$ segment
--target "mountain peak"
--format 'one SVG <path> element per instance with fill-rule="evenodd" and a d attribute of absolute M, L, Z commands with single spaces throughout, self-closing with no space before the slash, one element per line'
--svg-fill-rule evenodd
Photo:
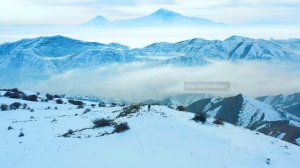
<path fill-rule="evenodd" d="M 36 38 L 44 41 L 55 41 L 59 42 L 68 40 L 71 41 L 80 41 L 75 39 L 74 39 L 60 35 L 57 35 L 53 36 L 43 36 Z"/>
<path fill-rule="evenodd" d="M 162 9 L 159 9 L 155 12 L 151 14 L 153 15 L 164 16 L 168 16 L 181 15 L 173 11 L 161 8 Z"/>
<path fill-rule="evenodd" d="M 249 41 L 247 40 L 253 40 L 253 39 L 246 37 L 235 35 L 232 36 L 224 40 L 227 41 L 237 41 L 235 40 L 242 41 L 247 41 L 245 40 Z"/>
<path fill-rule="evenodd" d="M 86 25 L 91 25 L 89 26 L 94 25 L 92 26 L 97 25 L 102 25 L 110 23 L 110 21 L 104 17 L 100 15 L 95 16 L 94 18 L 89 21 L 83 24 Z"/>
<path fill-rule="evenodd" d="M 100 15 L 95 16 L 92 20 L 107 20 L 105 21 L 109 20 L 104 17 Z"/>

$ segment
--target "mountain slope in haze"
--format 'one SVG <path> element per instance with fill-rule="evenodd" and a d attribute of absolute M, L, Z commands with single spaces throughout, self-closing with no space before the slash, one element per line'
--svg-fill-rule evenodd
<path fill-rule="evenodd" d="M 264 96 L 256 98 L 258 100 L 276 107 L 282 110 L 290 113 L 296 116 L 300 117 L 300 93 L 296 93 L 288 95 L 279 94 L 281 95 L 271 96 Z"/>
<path fill-rule="evenodd" d="M 68 99 L 60 97 L 67 104 L 56 104 L 57 97 L 47 102 L 41 102 L 41 98 L 46 99 L 45 95 L 40 94 L 37 102 L 0 97 L 0 102 L 4 104 L 11 104 L 15 102 L 26 103 L 28 108 L 33 109 L 34 113 L 27 109 L 19 109 L 0 112 L 0 149 L 0 161 L 2 167 L 21 168 L 42 167 L 46 165 L 50 168 L 81 168 L 87 165 L 92 168 L 106 167 L 115 168 L 119 167 L 128 168 L 169 167 L 180 168 L 184 167 L 193 168 L 198 168 L 200 164 L 205 167 L 217 168 L 224 167 L 236 168 L 240 167 L 251 168 L 263 168 L 267 167 L 274 168 L 286 167 L 291 168 L 297 168 L 299 164 L 300 147 L 265 135 L 226 123 L 222 126 L 213 124 L 210 118 L 205 124 L 197 123 L 191 120 L 195 114 L 184 112 L 180 112 L 164 106 L 154 106 L 148 111 L 147 106 L 126 106 L 125 109 L 129 107 L 140 107 L 126 116 L 117 117 L 125 110 L 120 106 L 110 107 L 91 107 L 95 102 L 84 101 L 86 109 L 78 109 L 76 105 L 68 104 Z M 113 126 L 95 128 L 92 121 L 102 118 L 111 119 L 116 123 L 127 122 L 130 129 L 120 133 L 113 133 Z M 19 137 L 21 131 L 25 135 Z M 87 107 L 91 111 L 86 111 Z"/>
<path fill-rule="evenodd" d="M 214 22 L 210 20 L 202 18 L 192 17 L 185 16 L 170 10 L 164 9 L 159 9 L 149 15 L 132 19 L 113 21 L 114 22 L 109 21 L 103 17 L 102 16 L 98 16 L 87 22 L 82 25 L 87 26 L 103 26 L 124 27 L 128 27 L 126 26 L 135 27 L 151 27 L 156 26 L 154 27 L 179 26 L 223 26 L 224 24 Z"/>
<path fill-rule="evenodd" d="M 296 139 L 300 138 L 300 119 L 297 117 L 286 112 L 277 109 L 272 106 L 251 98 L 245 96 L 241 94 L 233 97 L 204 99 L 197 101 L 186 107 L 186 110 L 192 112 L 196 113 L 203 112 L 207 113 L 209 116 L 219 118 L 227 122 L 255 130 L 260 131 L 267 134 L 268 135 L 272 135 L 279 138 L 288 140 L 289 142 L 296 143 Z M 268 132 L 267 130 L 262 128 L 268 128 Z M 277 130 L 279 126 L 281 129 Z M 279 137 L 280 134 L 283 137 Z M 292 138 L 285 138 L 290 137 Z"/>
<path fill-rule="evenodd" d="M 113 25 L 111 24 L 113 23 L 104 17 L 99 15 L 95 17 L 89 21 L 83 24 L 83 26 L 108 26 Z"/>
<path fill-rule="evenodd" d="M 196 93 L 186 93 L 184 94 L 177 94 L 169 96 L 161 100 L 147 100 L 142 103 L 147 104 L 156 104 L 165 105 L 169 107 L 176 108 L 181 105 L 183 106 L 187 106 L 197 101 L 203 99 L 216 97 L 210 94 Z"/>

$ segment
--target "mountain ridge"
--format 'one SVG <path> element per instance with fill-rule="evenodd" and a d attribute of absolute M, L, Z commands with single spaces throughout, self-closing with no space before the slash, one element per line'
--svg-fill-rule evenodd
<path fill-rule="evenodd" d="M 271 96 L 265 96 L 257 97 L 256 99 L 263 102 L 271 105 L 277 108 L 290 113 L 299 117 L 300 117 L 300 92 L 296 93 L 290 94 L 283 94 Z"/>
<path fill-rule="evenodd" d="M 112 21 L 107 20 L 106 18 L 100 15 L 99 15 L 88 21 L 82 24 L 85 26 L 114 26 L 118 27 L 129 26 L 139 26 L 137 27 L 144 26 L 151 27 L 156 26 L 160 27 L 161 26 L 172 26 L 176 25 L 177 26 L 198 25 L 207 26 L 207 25 L 214 26 L 218 25 L 218 26 L 222 25 L 226 25 L 225 24 L 212 21 L 211 20 L 202 18 L 185 16 L 176 12 L 166 9 L 161 8 L 150 14 L 145 16 L 133 18 L 134 19 L 128 19 Z"/>
<path fill-rule="evenodd" d="M 237 61 L 241 60 L 250 61 L 264 61 L 300 63 L 300 43 L 296 40 L 289 41 L 291 40 L 272 40 L 254 39 L 238 36 L 232 36 L 225 40 L 208 40 L 197 38 L 182 41 L 174 43 L 169 43 L 163 42 L 151 44 L 143 48 L 138 48 L 132 49 L 127 46 L 117 43 L 112 43 L 106 44 L 94 42 L 87 42 L 58 35 L 56 36 L 40 37 L 29 39 L 24 39 L 14 42 L 0 44 L 0 80 L 15 84 L 23 81 L 42 78 L 43 79 L 55 74 L 78 68 L 94 67 L 107 64 L 118 63 L 122 64 L 136 62 L 142 62 L 154 66 L 164 66 L 168 65 L 179 66 L 204 66 L 212 63 L 211 60 L 232 61 Z M 26 77 L 30 71 L 30 77 Z M 11 87 L 9 85 L 4 87 Z"/>
<path fill-rule="evenodd" d="M 246 96 L 242 94 L 231 97 L 219 98 L 212 98 L 202 99 L 195 102 L 186 107 L 186 110 L 190 112 L 197 113 L 203 112 L 208 114 L 209 116 L 221 119 L 232 124 L 240 126 L 254 130 L 279 138 L 284 138 L 288 141 L 299 145 L 296 141 L 300 136 L 300 118 L 289 113 L 281 110 L 275 107 L 252 98 Z M 279 135 L 285 135 L 281 137 Z"/>

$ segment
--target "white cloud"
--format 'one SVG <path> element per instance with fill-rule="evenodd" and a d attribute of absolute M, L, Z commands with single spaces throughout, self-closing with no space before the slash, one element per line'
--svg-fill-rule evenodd
<path fill-rule="evenodd" d="M 142 64 L 113 65 L 101 67 L 97 69 L 74 70 L 54 77 L 47 81 L 44 81 L 34 86 L 37 91 L 51 92 L 56 93 L 63 93 L 87 95 L 94 95 L 119 98 L 134 101 L 140 101 L 146 99 L 156 98 L 158 99 L 168 95 L 179 93 L 186 93 L 184 90 L 184 81 L 191 81 L 199 82 L 204 81 L 227 81 L 231 82 L 231 91 L 227 92 L 212 92 L 216 95 L 227 96 L 235 95 L 241 93 L 254 97 L 258 96 L 274 94 L 289 93 L 299 92 L 300 81 L 299 77 L 300 71 L 297 66 L 264 62 L 253 62 L 241 62 L 237 63 L 227 62 L 217 62 L 208 66 L 198 67 L 148 67 Z"/>

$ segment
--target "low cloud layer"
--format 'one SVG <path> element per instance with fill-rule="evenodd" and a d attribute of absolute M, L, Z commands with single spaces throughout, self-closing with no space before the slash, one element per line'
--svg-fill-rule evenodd
<path fill-rule="evenodd" d="M 161 67 L 150 67 L 144 64 L 136 63 L 121 65 L 116 64 L 93 69 L 77 70 L 70 71 L 53 77 L 47 81 L 43 81 L 35 85 L 34 89 L 39 91 L 57 93 L 77 94 L 84 95 L 93 95 L 118 98 L 133 101 L 139 101 L 147 99 L 160 99 L 172 94 L 183 93 L 189 93 L 184 90 L 184 82 L 189 81 L 201 82 L 204 81 L 229 81 L 231 84 L 231 91 L 225 91 L 206 92 L 221 96 L 229 96 L 241 93 L 253 97 L 265 95 L 271 95 L 285 93 L 294 93 L 300 91 L 300 71 L 297 65 L 260 62 L 241 62 L 237 63 L 227 62 L 215 62 L 213 64 L 201 67 L 175 67 L 171 66 Z"/>

